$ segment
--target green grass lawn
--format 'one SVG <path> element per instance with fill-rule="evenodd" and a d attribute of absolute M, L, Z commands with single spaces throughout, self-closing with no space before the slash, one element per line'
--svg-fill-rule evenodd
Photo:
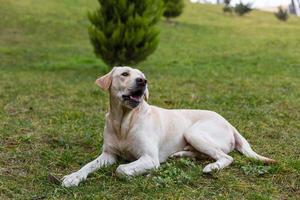
<path fill-rule="evenodd" d="M 255 151 L 280 161 L 277 165 L 266 166 L 258 162 L 251 161 L 235 152 L 230 153 L 236 159 L 230 167 L 211 175 L 203 175 L 202 168 L 212 160 L 170 159 L 157 170 L 147 175 L 126 180 L 118 178 L 115 173 L 116 165 L 102 169 L 92 175 L 78 187 L 67 189 L 53 183 L 47 178 L 50 173 L 60 178 L 79 168 L 96 157 L 101 152 L 104 117 L 108 107 L 108 95 L 99 90 L 94 82 L 97 77 L 107 71 L 103 63 L 94 56 L 87 32 L 88 23 L 86 13 L 97 6 L 97 0 L 53 0 L 49 1 L 31 0 L 14 1 L 8 0 L 1 0 L 0 14 L 0 199 L 137 199 L 300 199 L 300 18 L 291 17 L 287 23 L 278 21 L 273 14 L 255 11 L 243 17 L 223 15 L 221 7 L 209 5 L 194 5 L 187 3 L 184 12 L 175 25 L 169 25 L 162 20 L 158 25 L 161 29 L 160 44 L 155 53 L 138 66 L 148 77 L 150 92 L 150 103 L 167 108 L 182 108 L 205 109 L 217 111 L 232 123 L 250 142 Z"/>

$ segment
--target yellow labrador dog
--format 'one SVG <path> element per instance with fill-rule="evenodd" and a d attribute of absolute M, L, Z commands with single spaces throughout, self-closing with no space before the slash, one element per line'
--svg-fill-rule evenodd
<path fill-rule="evenodd" d="M 96 84 L 104 90 L 110 91 L 110 106 L 108 114 L 106 114 L 106 123 L 104 131 L 104 141 L 102 154 L 93 161 L 87 164 L 78 171 L 64 177 L 62 185 L 66 187 L 76 186 L 82 181 L 86 179 L 89 174 L 104 166 L 110 165 L 116 162 L 117 157 L 122 157 L 133 162 L 118 166 L 116 173 L 123 176 L 133 176 L 145 173 L 148 170 L 156 168 L 170 156 L 179 156 L 197 157 L 202 154 L 209 156 L 216 161 L 204 167 L 203 172 L 208 173 L 214 170 L 219 170 L 229 165 L 233 162 L 233 158 L 227 154 L 232 150 L 236 149 L 248 157 L 254 158 L 266 162 L 276 162 L 273 160 L 259 155 L 252 150 L 249 144 L 230 123 L 217 113 L 205 110 L 169 110 L 150 105 L 147 102 L 148 97 L 147 80 L 141 71 L 128 67 L 115 67 L 107 74 L 97 79 Z"/>

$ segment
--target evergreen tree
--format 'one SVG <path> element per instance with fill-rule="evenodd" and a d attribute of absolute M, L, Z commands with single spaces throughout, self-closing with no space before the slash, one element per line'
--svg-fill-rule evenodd
<path fill-rule="evenodd" d="M 159 42 L 159 31 L 155 26 L 158 21 L 159 21 L 163 11 L 163 3 L 159 0 L 98 0 L 100 7 L 94 12 L 87 14 L 92 26 L 89 27 L 89 34 L 92 45 L 93 45 L 95 54 L 111 67 L 118 65 L 128 65 L 135 64 L 143 60 L 155 50 Z"/>
<path fill-rule="evenodd" d="M 231 6 L 230 5 L 231 0 L 224 0 L 224 4 L 227 6 Z"/>
<path fill-rule="evenodd" d="M 225 13 L 232 13 L 233 11 L 232 7 L 230 5 L 231 0 L 224 0 L 224 4 L 223 11 Z"/>
<path fill-rule="evenodd" d="M 184 4 L 183 0 L 163 0 L 164 2 L 164 7 L 165 7 L 163 15 L 167 18 L 168 21 L 170 18 L 174 18 L 178 16 L 183 12 Z"/>

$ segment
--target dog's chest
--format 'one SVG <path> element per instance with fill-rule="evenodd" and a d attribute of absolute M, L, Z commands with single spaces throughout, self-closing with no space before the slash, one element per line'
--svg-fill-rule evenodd
<path fill-rule="evenodd" d="M 143 153 L 143 145 L 142 145 L 145 141 L 145 140 L 140 133 L 140 126 L 136 126 L 136 124 L 140 124 L 138 119 L 136 119 L 137 116 L 133 114 L 125 115 L 120 123 L 113 121 L 112 122 L 110 131 L 111 130 L 112 130 L 110 135 L 109 133 L 108 141 L 109 145 L 114 152 L 114 153 L 123 158 L 127 160 L 134 160 L 138 158 L 141 154 L 142 151 Z M 137 123 L 132 123 L 135 122 Z"/>
<path fill-rule="evenodd" d="M 108 143 L 111 150 L 117 155 L 127 160 L 134 160 L 138 158 L 139 157 L 139 153 L 141 149 L 140 145 L 136 143 L 137 139 L 130 136 L 128 136 L 125 138 L 113 137 L 109 139 L 110 140 L 106 142 Z"/>
<path fill-rule="evenodd" d="M 136 151 L 135 153 L 134 147 L 133 147 L 129 144 L 126 142 L 119 142 L 118 147 L 118 155 L 123 158 L 127 160 L 133 160 L 137 158 Z"/>

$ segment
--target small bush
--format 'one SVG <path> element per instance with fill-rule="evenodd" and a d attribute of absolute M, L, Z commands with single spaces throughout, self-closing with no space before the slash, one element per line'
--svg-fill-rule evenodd
<path fill-rule="evenodd" d="M 225 5 L 223 8 L 223 12 L 226 13 L 232 13 L 233 11 L 232 7 L 228 6 Z"/>
<path fill-rule="evenodd" d="M 252 11 L 251 5 L 253 4 L 250 3 L 244 4 L 241 2 L 237 4 L 236 5 L 234 9 L 236 14 L 239 14 L 237 15 L 242 16 L 251 11 Z"/>
<path fill-rule="evenodd" d="M 165 10 L 164 11 L 163 16 L 167 18 L 168 21 L 170 18 L 174 18 L 177 17 L 183 12 L 184 4 L 183 0 L 163 0 L 164 2 L 164 6 Z"/>
<path fill-rule="evenodd" d="M 282 21 L 287 21 L 288 17 L 289 17 L 288 12 L 285 8 L 284 10 L 281 6 L 278 8 L 278 12 L 276 14 L 275 12 L 275 16 L 278 17 L 276 18 Z"/>

